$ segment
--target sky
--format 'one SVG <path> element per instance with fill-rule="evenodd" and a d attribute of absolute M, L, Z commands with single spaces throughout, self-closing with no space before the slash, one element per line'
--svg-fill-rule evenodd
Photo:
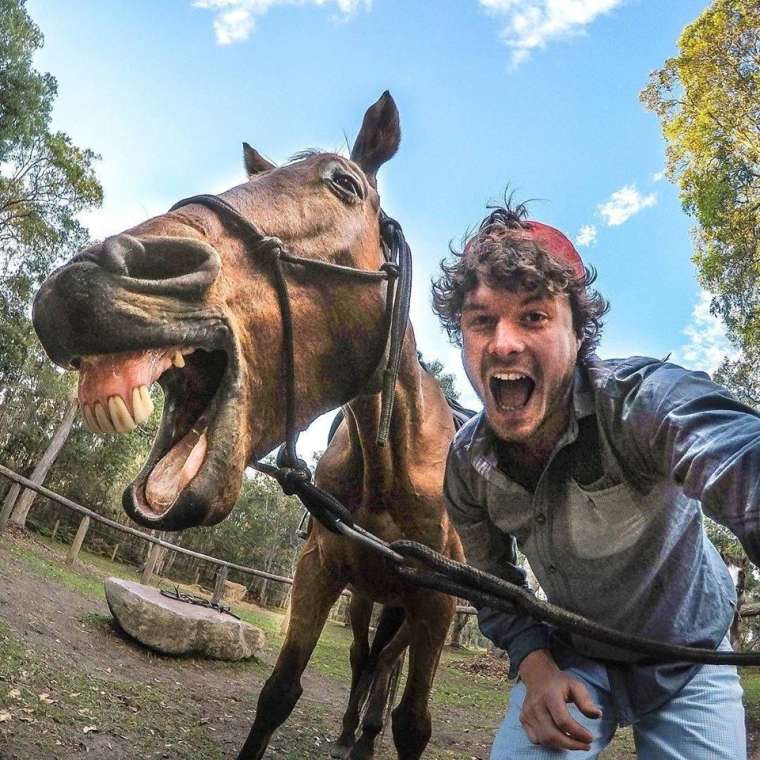
<path fill-rule="evenodd" d="M 101 155 L 96 169 L 105 191 L 104 207 L 83 217 L 94 238 L 109 236 L 168 209 L 177 199 L 203 192 L 220 192 L 245 180 L 241 144 L 245 140 L 276 163 L 307 147 L 344 151 L 358 131 L 364 111 L 388 88 L 400 110 L 402 141 L 398 154 L 380 170 L 379 188 L 384 209 L 401 222 L 414 255 L 414 286 L 411 316 L 419 346 L 427 359 L 440 359 L 456 377 L 464 404 L 479 405 L 462 372 L 459 348 L 450 345 L 431 310 L 430 283 L 447 251 L 486 214 L 487 203 L 503 198 L 507 186 L 530 205 L 530 217 L 562 229 L 599 273 L 597 288 L 612 302 L 599 354 L 604 357 L 642 355 L 671 358 L 687 367 L 713 371 L 729 348 L 720 324 L 709 313 L 710 296 L 699 287 L 692 262 L 691 220 L 682 212 L 676 188 L 663 176 L 665 146 L 657 118 L 637 100 L 651 73 L 677 52 L 678 34 L 708 6 L 699 0 L 281 0 L 27 0 L 27 10 L 45 34 L 45 45 L 34 60 L 38 69 L 52 72 L 59 82 L 52 125 Z M 325 420 L 301 437 L 303 453 L 325 448 Z"/>

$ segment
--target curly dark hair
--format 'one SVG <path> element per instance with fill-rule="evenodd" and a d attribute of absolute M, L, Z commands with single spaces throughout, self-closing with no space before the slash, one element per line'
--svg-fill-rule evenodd
<path fill-rule="evenodd" d="M 527 209 L 523 203 L 513 206 L 507 199 L 504 206 L 490 207 L 494 210 L 484 219 L 475 233 L 466 236 L 461 252 L 451 247 L 453 259 L 441 261 L 442 276 L 432 283 L 434 309 L 453 343 L 461 346 L 461 326 L 462 308 L 466 295 L 481 280 L 490 286 L 506 289 L 511 292 L 522 291 L 541 293 L 567 293 L 570 303 L 575 333 L 582 341 L 578 354 L 578 363 L 585 363 L 594 355 L 601 337 L 604 316 L 609 309 L 609 304 L 591 285 L 595 282 L 597 275 L 593 267 L 585 266 L 583 275 L 579 276 L 571 267 L 547 252 L 531 240 L 515 234 L 516 230 L 526 229 Z"/>

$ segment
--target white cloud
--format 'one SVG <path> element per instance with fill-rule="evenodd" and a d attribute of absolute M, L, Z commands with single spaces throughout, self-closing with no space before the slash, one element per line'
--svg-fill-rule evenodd
<path fill-rule="evenodd" d="M 646 207 L 654 206 L 658 200 L 655 193 L 644 196 L 637 189 L 634 183 L 613 192 L 608 201 L 598 206 L 599 211 L 608 226 L 618 226 Z"/>
<path fill-rule="evenodd" d="M 580 229 L 575 239 L 575 245 L 583 247 L 589 247 L 595 245 L 597 238 L 597 229 L 595 225 L 583 225 Z"/>
<path fill-rule="evenodd" d="M 479 0 L 480 5 L 489 13 L 498 17 L 505 17 L 506 23 L 501 32 L 501 36 L 507 46 L 512 49 L 512 66 L 516 67 L 530 56 L 534 50 L 543 48 L 552 41 L 583 33 L 588 25 L 601 15 L 607 13 L 622 4 L 625 0 Z"/>
<path fill-rule="evenodd" d="M 710 313 L 710 304 L 713 296 L 707 291 L 701 290 L 696 304 L 693 309 L 690 323 L 682 331 L 689 341 L 676 350 L 673 355 L 674 360 L 690 368 L 703 370 L 713 374 L 726 355 L 735 358 L 737 352 L 726 337 L 725 327 L 721 321 Z"/>
<path fill-rule="evenodd" d="M 665 171 L 663 170 L 652 174 L 652 179 L 654 182 L 658 182 L 662 181 L 665 177 Z"/>
<path fill-rule="evenodd" d="M 349 16 L 362 6 L 369 10 L 373 0 L 195 0 L 194 7 L 215 11 L 213 24 L 217 42 L 221 45 L 228 45 L 246 40 L 255 28 L 255 17 L 265 15 L 272 7 L 286 5 L 297 6 L 312 5 L 316 6 L 335 5 L 338 11 L 344 18 Z"/>

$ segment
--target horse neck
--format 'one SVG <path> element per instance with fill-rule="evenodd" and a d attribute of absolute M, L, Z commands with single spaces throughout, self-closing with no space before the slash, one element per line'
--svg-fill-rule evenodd
<path fill-rule="evenodd" d="M 406 483 L 413 475 L 421 453 L 442 445 L 440 438 L 441 428 L 435 426 L 438 440 L 431 440 L 430 415 L 446 416 L 448 412 L 439 386 L 422 368 L 417 357 L 416 344 L 410 325 L 405 338 L 399 374 L 394 393 L 394 403 L 388 439 L 384 446 L 379 446 L 376 441 L 381 417 L 381 397 L 380 393 L 356 397 L 346 405 L 351 451 L 350 459 L 358 476 L 361 472 L 363 497 L 367 500 L 398 491 L 400 478 Z"/>

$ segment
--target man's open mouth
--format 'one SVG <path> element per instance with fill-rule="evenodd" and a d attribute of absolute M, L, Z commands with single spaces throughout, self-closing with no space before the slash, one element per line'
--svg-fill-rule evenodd
<path fill-rule="evenodd" d="M 516 372 L 502 372 L 492 375 L 489 381 L 489 389 L 498 409 L 505 412 L 517 411 L 526 406 L 531 399 L 535 386 L 535 381 L 527 375 Z"/>
<path fill-rule="evenodd" d="M 231 425 L 230 415 L 222 413 L 230 406 L 235 377 L 231 352 L 221 349 L 207 349 L 191 346 L 167 347 L 80 358 L 79 404 L 86 423 L 96 433 L 129 433 L 148 419 L 154 410 L 149 389 L 157 381 L 164 391 L 164 408 L 159 430 L 145 466 L 130 488 L 134 502 L 132 508 L 143 521 L 162 520 L 192 482 L 203 478 L 204 471 L 217 472 L 219 468 L 206 466 L 225 454 L 215 450 L 214 440 L 221 441 L 229 437 L 216 435 L 217 429 Z"/>

